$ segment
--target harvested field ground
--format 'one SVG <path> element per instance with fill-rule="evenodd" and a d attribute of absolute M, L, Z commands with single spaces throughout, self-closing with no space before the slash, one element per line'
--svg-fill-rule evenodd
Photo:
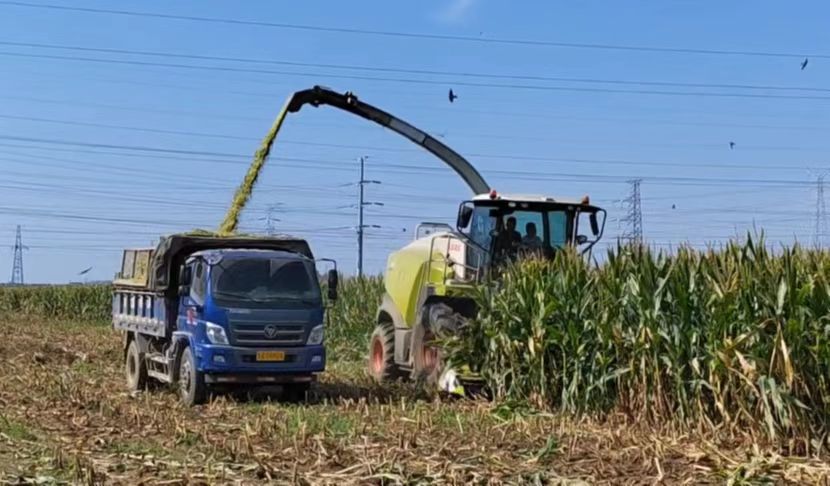
<path fill-rule="evenodd" d="M 17 483 L 148 484 L 248 484 L 266 480 L 279 484 L 519 484 L 651 484 L 662 481 L 671 484 L 789 482 L 804 484 L 827 481 L 830 469 L 822 460 L 785 458 L 750 444 L 749 438 L 717 438 L 679 433 L 619 419 L 581 421 L 537 413 L 517 407 L 426 396 L 405 385 L 392 390 L 377 389 L 362 374 L 362 362 L 333 363 L 306 404 L 283 404 L 266 396 L 242 399 L 220 396 L 207 406 L 190 409 L 181 406 L 173 392 L 163 389 L 132 395 L 124 390 L 119 336 L 107 326 L 7 317 L 3 319 L 4 336 L 0 348 L 0 482 Z"/>

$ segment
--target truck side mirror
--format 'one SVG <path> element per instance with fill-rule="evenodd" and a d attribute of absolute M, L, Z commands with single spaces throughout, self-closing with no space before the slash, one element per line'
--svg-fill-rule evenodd
<path fill-rule="evenodd" d="M 327 285 L 328 299 L 333 302 L 337 300 L 338 296 L 338 290 L 339 276 L 336 270 L 329 270 L 327 277 Z"/>
<path fill-rule="evenodd" d="M 460 232 L 464 228 L 468 227 L 470 223 L 473 213 L 473 207 L 472 203 L 468 201 L 469 202 L 465 202 L 460 206 L 457 221 L 457 228 Z"/>
<path fill-rule="evenodd" d="M 583 235 L 577 235 L 576 240 L 577 245 L 581 245 L 585 244 L 589 241 L 587 236 Z"/>
<path fill-rule="evenodd" d="M 594 236 L 598 236 L 600 232 L 600 230 L 597 218 L 597 212 L 596 214 L 595 212 L 590 214 L 589 218 L 591 229 L 592 232 Z"/>

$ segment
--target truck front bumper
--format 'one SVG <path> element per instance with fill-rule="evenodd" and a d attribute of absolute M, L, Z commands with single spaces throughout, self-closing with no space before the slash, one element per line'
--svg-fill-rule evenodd
<path fill-rule="evenodd" d="M 197 368 L 206 375 L 207 383 L 268 383 L 307 382 L 313 380 L 313 375 L 324 371 L 326 359 L 325 347 L 321 345 L 277 348 L 254 348 L 208 345 L 197 346 L 196 353 Z M 284 356 L 283 361 L 257 361 L 257 354 L 261 352 L 281 352 Z"/>

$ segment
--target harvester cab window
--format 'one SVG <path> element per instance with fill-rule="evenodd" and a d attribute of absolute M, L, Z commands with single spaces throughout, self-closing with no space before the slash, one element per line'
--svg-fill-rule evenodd
<path fill-rule="evenodd" d="M 492 214 L 492 208 L 479 206 L 475 208 L 470 226 L 470 231 L 469 235 L 470 239 L 482 248 L 489 249 L 491 245 L 494 232 L 497 230 L 496 225 L 497 220 L 496 216 Z"/>
<path fill-rule="evenodd" d="M 567 237 L 568 217 L 564 211 L 552 211 L 548 213 L 548 221 L 550 241 L 550 246 L 556 249 L 565 248 L 567 241 Z"/>

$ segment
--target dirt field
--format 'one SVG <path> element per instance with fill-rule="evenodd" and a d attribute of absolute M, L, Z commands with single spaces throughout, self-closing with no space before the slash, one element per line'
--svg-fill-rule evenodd
<path fill-rule="evenodd" d="M 119 337 L 106 326 L 5 317 L 0 352 L 0 481 L 12 484 L 248 484 L 266 480 L 278 484 L 562 484 L 745 483 L 771 481 L 814 482 L 828 479 L 828 466 L 821 461 L 788 459 L 745 446 L 740 439 L 714 441 L 618 420 L 572 422 L 568 419 L 503 405 L 428 397 L 405 385 L 393 390 L 377 390 L 362 375 L 362 363 L 335 363 L 314 390 L 308 404 L 283 404 L 265 397 L 238 400 L 222 395 L 206 406 L 188 410 L 180 406 L 173 391 L 162 389 L 132 395 L 124 391 Z"/>

